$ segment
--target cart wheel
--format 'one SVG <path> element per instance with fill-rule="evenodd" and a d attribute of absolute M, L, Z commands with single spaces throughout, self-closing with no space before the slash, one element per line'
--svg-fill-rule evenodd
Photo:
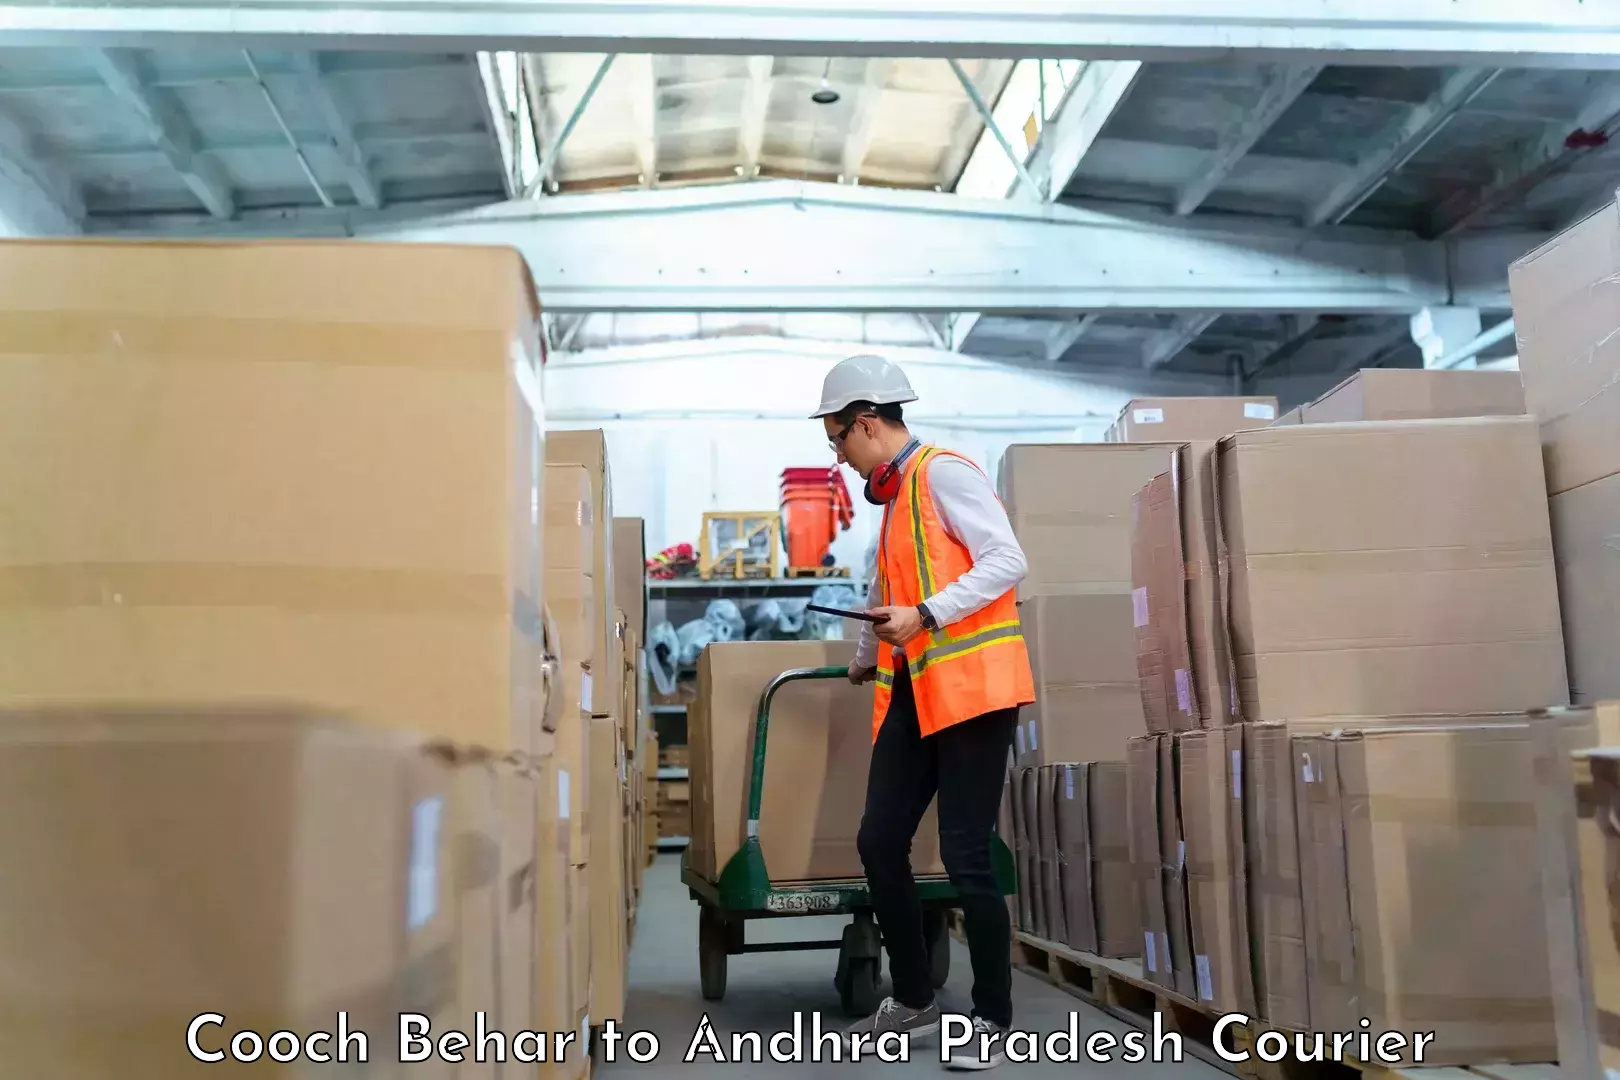
<path fill-rule="evenodd" d="M 870 950 L 862 947 L 860 928 L 853 924 L 845 928 L 839 953 L 835 981 L 841 1007 L 848 1016 L 858 1018 L 872 1015 L 880 1004 L 881 959 L 879 955 L 857 955 Z"/>
<path fill-rule="evenodd" d="M 930 977 L 933 987 L 937 989 L 944 987 L 948 981 L 951 963 L 950 935 L 944 911 L 925 912 L 925 929 Z"/>
<path fill-rule="evenodd" d="M 722 1000 L 726 992 L 728 953 L 727 942 L 728 928 L 725 920 L 717 910 L 706 905 L 699 905 L 699 951 L 701 992 L 704 999 L 710 1001 Z"/>

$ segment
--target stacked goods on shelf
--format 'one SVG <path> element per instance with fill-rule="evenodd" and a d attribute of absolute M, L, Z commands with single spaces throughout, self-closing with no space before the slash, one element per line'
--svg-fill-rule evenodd
<path fill-rule="evenodd" d="M 856 847 L 872 743 L 872 691 L 839 678 L 791 682 L 773 697 L 766 749 L 763 795 L 757 830 L 767 870 L 773 882 L 860 878 L 865 875 Z M 697 699 L 689 708 L 691 830 L 686 865 L 701 877 L 715 882 L 748 835 L 747 810 L 758 706 L 767 683 L 788 669 L 848 666 L 854 654 L 854 641 L 794 641 L 786 642 L 722 642 L 708 645 L 699 657 Z M 934 811 L 931 805 L 912 847 L 912 864 L 917 874 L 942 875 Z"/>
<path fill-rule="evenodd" d="M 15 1057 L 52 1076 L 176 1077 L 195 1066 L 175 1032 L 205 1009 L 269 1030 L 326 1028 L 337 1008 L 374 1040 L 392 1041 L 401 1009 L 428 1015 L 434 1030 L 471 1029 L 479 1012 L 503 1030 L 565 1030 L 568 964 L 557 955 L 576 905 L 558 890 L 521 884 L 564 880 L 568 861 L 547 692 L 556 641 L 546 642 L 541 540 L 533 515 L 542 495 L 538 307 L 520 257 L 502 249 L 336 244 L 104 244 L 81 242 L 0 244 L 0 307 L 18 328 L 0 370 L 5 456 L 0 472 L 6 574 L 15 602 L 0 617 L 0 770 L 17 832 L 4 900 L 31 928 L 4 945 L 13 998 L 37 1000 L 42 1010 L 9 1032 Z M 233 851 L 231 874 L 199 878 L 197 853 Z M 543 1075 L 570 1080 L 589 1069 L 579 1049 Z M 223 1046 L 230 1031 L 203 1029 L 203 1046 Z M 91 1023 L 114 1013 L 141 1018 L 133 1025 Z"/>
<path fill-rule="evenodd" d="M 1620 697 L 1620 667 L 1613 661 L 1620 642 L 1620 581 L 1613 544 L 1620 527 L 1620 399 L 1620 318 L 1611 299 L 1617 266 L 1616 239 L 1620 234 L 1620 207 L 1612 202 L 1520 260 L 1509 269 L 1521 377 L 1528 410 L 1538 421 L 1544 450 L 1573 701 L 1583 704 Z"/>
<path fill-rule="evenodd" d="M 658 780 L 659 756 L 656 735 L 650 732 L 644 738 L 640 759 L 643 779 L 643 795 L 641 828 L 642 838 L 636 850 L 643 852 L 643 867 L 651 866 L 657 854 L 657 841 L 661 833 L 659 817 L 659 785 Z"/>
<path fill-rule="evenodd" d="M 628 754 L 634 761 L 645 741 L 644 737 L 650 729 L 650 714 L 644 706 L 648 699 L 648 680 L 644 650 L 647 639 L 648 594 L 646 576 L 645 529 L 643 519 L 631 517 L 613 518 L 612 568 L 615 603 L 626 615 L 626 700 L 624 735 Z M 630 694 L 634 695 L 634 708 L 630 703 Z"/>

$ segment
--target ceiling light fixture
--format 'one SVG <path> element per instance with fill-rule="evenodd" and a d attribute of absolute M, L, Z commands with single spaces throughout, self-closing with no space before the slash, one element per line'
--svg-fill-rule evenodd
<path fill-rule="evenodd" d="M 829 80 L 831 59 L 829 57 L 818 89 L 812 93 L 810 100 L 814 103 L 820 105 L 829 105 L 840 101 L 840 94 L 830 86 Z"/>

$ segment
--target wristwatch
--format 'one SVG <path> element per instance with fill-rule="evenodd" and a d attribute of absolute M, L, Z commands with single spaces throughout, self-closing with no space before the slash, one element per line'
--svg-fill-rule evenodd
<path fill-rule="evenodd" d="M 919 604 L 917 608 L 920 618 L 921 624 L 927 631 L 937 631 L 939 626 L 937 621 L 927 608 L 925 604 Z"/>

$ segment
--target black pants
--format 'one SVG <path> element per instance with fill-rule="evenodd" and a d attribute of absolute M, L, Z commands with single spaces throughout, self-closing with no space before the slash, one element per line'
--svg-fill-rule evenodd
<path fill-rule="evenodd" d="M 1005 781 L 1006 764 L 1017 721 L 1017 708 L 996 711 L 951 726 L 927 738 L 921 736 L 912 687 L 904 665 L 896 673 L 888 711 L 875 740 L 858 845 L 878 923 L 889 957 L 894 997 L 907 1007 L 924 1008 L 935 999 L 928 968 L 922 912 L 910 863 L 912 839 L 936 791 L 941 853 L 946 872 L 960 897 L 974 978 L 973 1013 L 1006 1028 L 1012 1020 L 1009 913 L 994 876 L 990 852 Z"/>

